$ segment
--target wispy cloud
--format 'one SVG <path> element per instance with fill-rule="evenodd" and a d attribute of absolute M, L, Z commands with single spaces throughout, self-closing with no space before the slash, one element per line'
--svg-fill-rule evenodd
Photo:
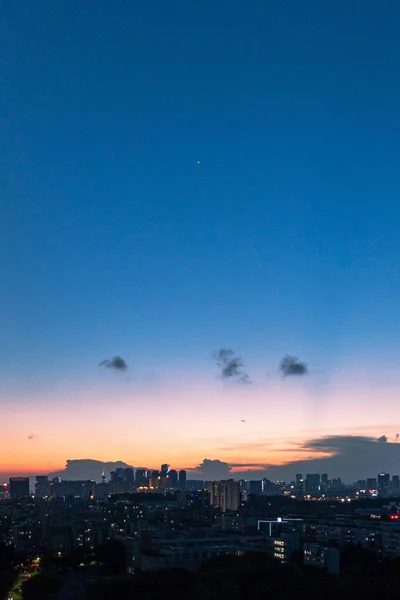
<path fill-rule="evenodd" d="M 221 370 L 221 377 L 227 379 L 232 378 L 239 383 L 246 384 L 252 383 L 252 382 L 249 376 L 244 370 L 244 365 L 242 359 L 235 355 L 235 353 L 230 349 L 222 348 L 213 356 Z"/>

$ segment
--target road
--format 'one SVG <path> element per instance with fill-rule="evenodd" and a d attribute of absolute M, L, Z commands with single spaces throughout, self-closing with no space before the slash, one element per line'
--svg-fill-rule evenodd
<path fill-rule="evenodd" d="M 22 586 L 25 580 L 30 577 L 34 576 L 35 573 L 20 573 L 17 578 L 14 582 L 12 587 L 9 591 L 6 597 L 7 600 L 23 600 L 22 590 Z"/>

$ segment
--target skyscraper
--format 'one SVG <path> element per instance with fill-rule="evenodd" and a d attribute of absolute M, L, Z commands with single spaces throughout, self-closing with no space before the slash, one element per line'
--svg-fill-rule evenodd
<path fill-rule="evenodd" d="M 39 475 L 40 476 L 36 476 L 35 489 L 35 497 L 40 498 L 48 497 L 50 494 L 48 477 L 47 476 Z"/>
<path fill-rule="evenodd" d="M 400 493 L 400 479 L 398 475 L 394 475 L 392 478 L 392 494 L 395 495 L 399 495 Z"/>
<path fill-rule="evenodd" d="M 239 482 L 229 479 L 231 480 L 214 481 L 209 483 L 208 490 L 210 494 L 210 502 L 214 507 L 219 508 L 224 512 L 228 510 L 237 510 L 240 502 L 240 489 Z"/>
<path fill-rule="evenodd" d="M 176 489 L 178 486 L 178 474 L 176 470 L 172 469 L 171 469 L 169 473 L 169 487 L 172 488 Z"/>
<path fill-rule="evenodd" d="M 135 483 L 137 488 L 140 487 L 145 487 L 148 485 L 149 479 L 149 475 L 147 470 L 143 469 L 138 469 L 136 470 L 135 479 Z"/>
<path fill-rule="evenodd" d="M 179 489 L 183 491 L 187 490 L 186 489 L 186 485 L 187 475 L 185 470 L 180 470 L 179 473 Z"/>
<path fill-rule="evenodd" d="M 29 497 L 29 477 L 10 477 L 9 482 L 10 498 L 18 498 Z"/>
<path fill-rule="evenodd" d="M 170 465 L 168 464 L 162 464 L 161 467 L 161 471 L 160 473 L 161 477 L 166 477 L 169 473 L 170 469 Z"/>
<path fill-rule="evenodd" d="M 133 468 L 129 467 L 124 469 L 124 491 L 129 493 L 133 493 L 135 485 L 134 484 L 134 472 Z"/>
<path fill-rule="evenodd" d="M 320 475 L 318 474 L 308 474 L 306 475 L 305 486 L 305 493 L 310 495 L 317 494 L 320 492 Z"/>
<path fill-rule="evenodd" d="M 378 475 L 378 492 L 379 496 L 386 497 L 388 497 L 390 493 L 390 475 L 387 473 L 381 473 L 379 474 Z"/>

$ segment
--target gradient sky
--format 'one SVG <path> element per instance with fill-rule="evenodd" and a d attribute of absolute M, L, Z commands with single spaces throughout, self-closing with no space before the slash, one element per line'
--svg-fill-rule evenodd
<path fill-rule="evenodd" d="M 166 460 L 177 467 L 193 467 L 207 457 L 244 465 L 277 464 L 298 458 L 303 441 L 330 434 L 393 435 L 399 427 L 400 161 L 400 8 L 397 0 L 277 1 L 214 0 L 153 2 L 20 0 L 3 4 L 0 32 L 3 43 L 1 110 L 0 334 L 1 473 L 34 473 L 62 467 L 67 459 L 91 458 L 154 466 Z M 227 346 L 241 356 L 254 383 L 245 387 L 220 381 L 212 353 Z M 282 381 L 276 369 L 280 359 L 289 352 L 308 362 L 310 376 Z M 120 354 L 130 366 L 127 374 L 99 368 L 99 361 Z"/>

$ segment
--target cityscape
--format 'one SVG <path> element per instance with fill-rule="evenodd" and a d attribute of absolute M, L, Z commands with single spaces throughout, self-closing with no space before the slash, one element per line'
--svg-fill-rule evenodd
<path fill-rule="evenodd" d="M 400 600 L 400 318 L 400 0 L 344 0 L 7 0 L 1 2 L 0 271 L 0 600 Z"/>
<path fill-rule="evenodd" d="M 17 584 L 14 583 L 12 598 L 19 598 L 16 586 L 22 586 L 50 560 L 54 572 L 71 573 L 58 584 L 66 598 L 83 598 L 93 582 L 96 549 L 115 543 L 124 549 L 122 570 L 129 577 L 179 569 L 196 572 L 204 562 L 229 557 L 245 557 L 248 553 L 271 558 L 278 565 L 292 565 L 295 555 L 302 565 L 336 576 L 340 575 L 351 547 L 372 553 L 379 562 L 400 559 L 400 499 L 399 476 L 383 473 L 349 484 L 343 483 L 340 478 L 330 479 L 328 474 L 297 474 L 295 480 L 290 482 L 263 480 L 233 480 L 205 481 L 188 479 L 185 470 L 175 471 L 166 462 L 157 470 L 118 468 L 111 472 L 109 480 L 102 473 L 101 482 L 64 480 L 37 475 L 33 491 L 28 477 L 12 477 L 0 485 L 0 548 L 10 549 L 23 563 Z M 79 566 L 82 577 L 77 582 L 75 570 Z"/>

